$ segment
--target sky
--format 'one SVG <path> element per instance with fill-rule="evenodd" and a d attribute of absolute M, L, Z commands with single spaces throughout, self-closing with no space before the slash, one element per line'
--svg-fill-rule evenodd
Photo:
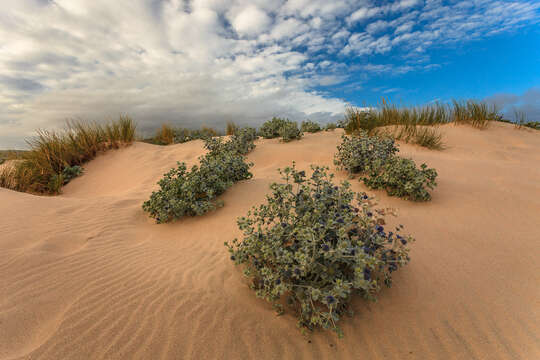
<path fill-rule="evenodd" d="M 309 119 L 324 123 L 340 120 L 347 105 L 374 106 L 384 97 L 398 104 L 413 105 L 470 98 L 496 103 L 510 120 L 515 109 L 525 111 L 529 120 L 540 121 L 540 1 L 432 0 L 373 1 L 367 0 L 98 0 L 2 0 L 0 7 L 0 149 L 24 147 L 24 140 L 40 129 L 58 129 L 69 119 L 105 121 L 126 113 L 134 118 L 142 132 L 149 132 L 164 123 L 185 127 L 214 126 L 222 129 L 227 121 L 256 126 L 275 115 L 299 121 Z"/>

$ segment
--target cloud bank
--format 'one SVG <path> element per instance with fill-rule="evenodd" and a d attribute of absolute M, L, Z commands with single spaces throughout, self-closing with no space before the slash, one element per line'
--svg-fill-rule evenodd
<path fill-rule="evenodd" d="M 274 0 L 114 0 L 3 0 L 0 20 L 0 148 L 21 146 L 23 137 L 31 135 L 34 129 L 58 127 L 68 118 L 102 119 L 124 113 L 132 115 L 143 129 L 151 129 L 164 121 L 185 126 L 220 125 L 229 120 L 256 125 L 276 114 L 298 120 L 309 118 L 326 122 L 340 117 L 346 100 L 334 97 L 324 88 L 345 82 L 358 73 L 405 72 L 420 68 L 434 68 L 439 65 L 425 63 L 425 53 L 431 46 L 475 39 L 537 23 L 540 5 L 536 2 L 476 0 L 472 1 L 404 0 L 392 2 L 345 0 Z M 404 56 L 402 65 L 372 64 L 368 56 L 391 53 Z"/>
<path fill-rule="evenodd" d="M 503 93 L 495 94 L 484 99 L 487 103 L 495 104 L 500 111 L 504 114 L 505 118 L 509 120 L 515 120 L 515 111 L 519 111 L 525 113 L 527 117 L 527 121 L 540 121 L 540 87 L 533 87 L 524 92 L 525 93 L 519 95 L 507 93 Z"/>

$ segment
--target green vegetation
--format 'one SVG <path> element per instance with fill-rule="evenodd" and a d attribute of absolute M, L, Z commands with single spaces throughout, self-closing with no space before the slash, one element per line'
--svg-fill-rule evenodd
<path fill-rule="evenodd" d="M 540 122 L 536 122 L 528 121 L 526 113 L 522 111 L 518 110 L 514 110 L 514 116 L 515 120 L 514 124 L 517 129 L 520 129 L 526 127 L 538 130 L 540 130 Z M 506 121 L 509 122 L 511 121 Z"/>
<path fill-rule="evenodd" d="M 465 101 L 455 101 L 450 105 L 438 103 L 417 107 L 400 107 L 390 104 L 384 100 L 378 108 L 362 108 L 350 107 L 346 109 L 345 117 L 341 124 L 348 135 L 361 130 L 367 131 L 371 135 L 391 136 L 396 139 L 433 149 L 443 149 L 442 137 L 436 126 L 453 122 L 457 124 L 467 124 L 476 128 L 482 129 L 487 127 L 491 121 L 496 121 L 502 119 L 496 108 L 484 103 L 471 100 Z"/>
<path fill-rule="evenodd" d="M 437 173 L 435 169 L 427 168 L 427 164 L 422 164 L 419 170 L 413 160 L 392 156 L 384 162 L 379 162 L 369 167 L 369 171 L 363 179 L 364 183 L 369 187 L 373 189 L 385 189 L 390 196 L 396 196 L 409 199 L 415 201 L 427 201 L 431 199 L 431 196 L 427 189 L 435 189 Z"/>
<path fill-rule="evenodd" d="M 336 129 L 337 127 L 338 126 L 334 123 L 328 123 L 325 127 L 325 131 L 332 131 Z"/>
<path fill-rule="evenodd" d="M 203 126 L 201 129 L 194 130 L 185 128 L 174 128 L 168 125 L 163 124 L 161 128 L 157 131 L 155 136 L 151 138 L 147 138 L 142 140 L 144 142 L 151 143 L 157 145 L 169 145 L 173 144 L 182 143 L 193 140 L 198 139 L 206 139 L 220 135 L 216 130 L 210 127 Z"/>
<path fill-rule="evenodd" d="M 349 300 L 355 293 L 373 301 L 382 284 L 390 286 L 392 282 L 391 273 L 409 262 L 408 245 L 413 239 L 409 236 L 400 235 L 401 226 L 387 233 L 384 228 L 383 212 L 374 210 L 368 196 L 352 192 L 347 181 L 336 187 L 332 182 L 333 175 L 328 175 L 324 167 L 312 166 L 313 174 L 307 178 L 305 171 L 298 171 L 293 163 L 292 168 L 288 167 L 280 172 L 285 182 L 272 184 L 266 203 L 252 209 L 246 216 L 238 219 L 238 226 L 243 232 L 243 239 L 225 243 L 230 253 L 230 258 L 237 265 L 244 265 L 244 274 L 252 279 L 251 286 L 257 296 L 271 302 L 279 312 L 284 311 L 282 299 L 297 314 L 298 325 L 302 330 L 320 328 L 333 330 L 342 335 L 338 322 L 347 313 Z"/>
<path fill-rule="evenodd" d="M 234 135 L 239 128 L 234 122 L 230 121 L 228 123 L 227 121 L 226 131 L 226 135 Z"/>
<path fill-rule="evenodd" d="M 405 198 L 415 201 L 427 201 L 431 199 L 428 189 L 435 189 L 437 173 L 435 169 L 427 168 L 427 164 L 422 164 L 419 170 L 413 160 L 401 158 L 395 155 L 398 151 L 393 138 L 381 138 L 374 136 L 368 136 L 366 132 L 357 132 L 356 136 L 342 136 L 342 142 L 337 148 L 334 163 L 338 168 L 346 171 L 352 176 L 356 174 L 365 175 L 359 179 L 367 186 L 373 189 L 385 189 L 390 196 L 396 196 Z"/>
<path fill-rule="evenodd" d="M 21 150 L 0 150 L 0 163 L 2 163 L 7 160 L 21 160 L 23 156 L 27 151 Z"/>
<path fill-rule="evenodd" d="M 299 140 L 301 139 L 303 135 L 302 131 L 298 128 L 298 124 L 296 122 L 288 121 L 287 121 L 281 129 L 281 133 L 282 141 L 285 142 L 289 142 L 293 140 Z"/>
<path fill-rule="evenodd" d="M 281 136 L 282 129 L 288 120 L 283 119 L 274 117 L 272 119 L 263 123 L 259 130 L 258 135 L 266 139 L 276 138 Z"/>
<path fill-rule="evenodd" d="M 175 143 L 175 131 L 171 126 L 164 124 L 162 126 L 157 132 L 154 138 L 154 140 L 156 144 L 165 145 L 169 145 Z"/>
<path fill-rule="evenodd" d="M 281 137 L 284 142 L 288 142 L 296 139 L 297 140 L 302 137 L 302 133 L 298 126 L 296 122 L 291 121 L 287 119 L 283 119 L 274 117 L 270 121 L 266 121 L 260 128 L 258 134 L 264 138 L 268 139 L 273 138 Z"/>
<path fill-rule="evenodd" d="M 205 147 L 209 152 L 199 158 L 200 165 L 194 165 L 189 172 L 185 163 L 178 163 L 178 167 L 172 169 L 158 182 L 160 189 L 152 193 L 149 200 L 145 202 L 142 207 L 158 223 L 170 222 L 186 216 L 193 216 L 202 215 L 219 207 L 223 206 L 223 202 L 216 199 L 236 182 L 253 177 L 248 169 L 254 164 L 245 162 L 244 155 L 254 148 L 255 130 L 251 128 L 237 130 L 237 135 L 233 135 L 229 141 L 225 142 L 220 138 L 206 138 Z"/>
<path fill-rule="evenodd" d="M 313 133 L 318 132 L 322 130 L 319 124 L 309 120 L 305 120 L 307 121 L 303 121 L 301 125 L 301 131 L 304 132 L 308 132 Z"/>
<path fill-rule="evenodd" d="M 53 131 L 39 130 L 36 137 L 27 141 L 31 151 L 23 153 L 22 160 L 0 171 L 0 186 L 19 191 L 48 194 L 55 194 L 59 193 L 61 186 L 65 183 L 64 170 L 74 166 L 79 166 L 92 159 L 100 152 L 119 147 L 132 142 L 135 137 L 135 124 L 132 119 L 126 116 L 121 116 L 118 120 L 102 125 L 97 123 L 87 122 L 69 122 L 63 131 Z"/>

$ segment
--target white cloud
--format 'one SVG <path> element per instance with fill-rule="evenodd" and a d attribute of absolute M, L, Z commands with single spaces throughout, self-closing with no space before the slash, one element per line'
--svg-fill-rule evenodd
<path fill-rule="evenodd" d="M 355 91 L 362 86 L 359 78 L 354 79 L 354 70 L 366 74 L 395 74 L 432 68 L 439 65 L 417 62 L 433 44 L 473 39 L 538 23 L 540 3 L 532 1 L 458 1 L 449 3 L 432 0 L 422 2 L 407 0 L 384 4 L 371 0 L 190 0 L 54 0 L 3 0 L 0 17 L 0 148 L 22 143 L 22 138 L 32 134 L 34 129 L 55 127 L 69 118 L 80 117 L 99 120 L 122 113 L 133 115 L 143 129 L 154 128 L 164 121 L 190 126 L 219 125 L 228 120 L 256 124 L 274 115 L 300 120 L 309 117 L 329 120 L 342 112 L 346 102 L 312 89 L 348 82 L 342 87 Z M 374 64 L 355 68 L 350 62 L 366 63 L 369 55 L 390 53 L 403 59 L 402 65 Z"/>
<path fill-rule="evenodd" d="M 234 28 L 238 34 L 248 36 L 254 36 L 259 34 L 263 32 L 268 28 L 271 23 L 271 18 L 263 11 L 254 6 L 248 6 L 235 15 L 231 22 Z"/>

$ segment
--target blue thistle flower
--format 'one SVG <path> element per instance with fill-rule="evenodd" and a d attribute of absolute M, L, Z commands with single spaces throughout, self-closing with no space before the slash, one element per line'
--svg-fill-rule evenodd
<path fill-rule="evenodd" d="M 407 240 L 403 238 L 401 239 L 400 239 L 402 244 L 405 245 L 407 244 Z"/>
<path fill-rule="evenodd" d="M 384 230 L 384 229 L 381 225 L 377 225 L 376 228 L 377 231 L 379 232 L 383 232 Z"/>
<path fill-rule="evenodd" d="M 374 215 L 370 212 L 366 212 L 368 213 L 366 214 L 368 217 L 372 217 Z"/>
<path fill-rule="evenodd" d="M 364 194 L 363 197 L 364 200 L 367 200 L 368 198 L 368 196 Z"/>
<path fill-rule="evenodd" d="M 301 273 L 301 272 L 297 267 L 295 270 L 294 268 L 294 272 L 296 275 L 300 275 Z"/>
<path fill-rule="evenodd" d="M 280 278 L 279 280 L 278 278 L 275 282 L 276 285 L 279 285 L 281 282 Z"/>
<path fill-rule="evenodd" d="M 370 269 L 366 267 L 363 272 L 364 274 L 364 279 L 366 280 L 370 280 L 371 276 L 371 271 Z"/>
<path fill-rule="evenodd" d="M 341 218 L 339 218 L 338 217 L 337 222 L 343 224 L 344 222 L 345 221 Z"/>
<path fill-rule="evenodd" d="M 235 256 L 233 255 L 229 258 L 233 261 L 235 260 Z"/>
<path fill-rule="evenodd" d="M 283 222 L 282 221 L 281 225 L 283 228 L 287 227 L 287 224 Z"/>
<path fill-rule="evenodd" d="M 326 297 L 326 300 L 328 304 L 332 304 L 336 301 L 334 297 L 330 295 Z"/>
<path fill-rule="evenodd" d="M 329 246 L 326 244 L 324 244 L 320 247 L 322 247 L 322 250 L 326 252 L 329 251 Z"/>

